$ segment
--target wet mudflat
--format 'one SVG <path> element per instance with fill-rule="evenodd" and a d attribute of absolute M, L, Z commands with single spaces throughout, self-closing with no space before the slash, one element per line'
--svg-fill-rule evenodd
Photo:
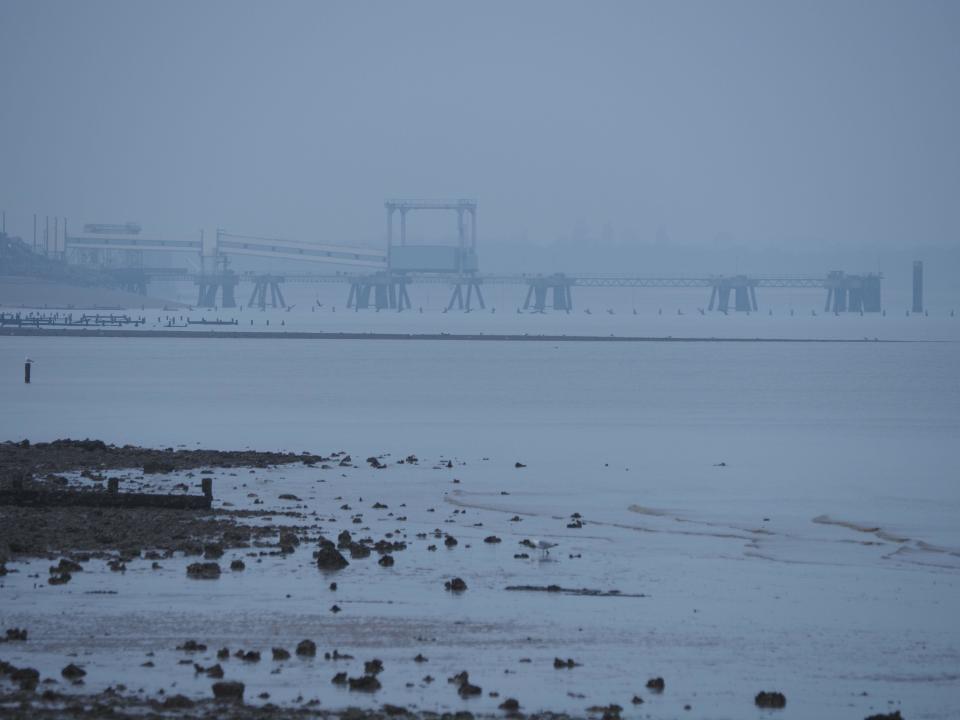
<path fill-rule="evenodd" d="M 529 466 L 450 457 L 411 460 L 384 455 L 366 460 L 327 455 L 319 465 L 210 470 L 216 490 L 215 511 L 181 528 L 174 543 L 136 530 L 104 543 L 103 529 L 117 527 L 96 517 L 70 517 L 78 508 L 50 510 L 0 509 L 4 521 L 32 511 L 35 526 L 83 520 L 94 532 L 64 538 L 51 532 L 49 546 L 15 546 L 3 582 L 5 625 L 27 628 L 28 640 L 4 644 L 0 656 L 14 666 L 40 670 L 40 688 L 71 695 L 125 688 L 120 694 L 161 703 L 169 696 L 208 699 L 215 681 L 242 682 L 248 704 L 321 709 L 357 706 L 373 711 L 386 703 L 412 710 L 496 712 L 506 698 L 516 699 L 525 712 L 552 711 L 599 717 L 614 703 L 628 716 L 672 717 L 677 712 L 752 711 L 756 692 L 784 689 L 802 718 L 812 706 L 825 717 L 851 716 L 830 709 L 836 703 L 877 710 L 876 692 L 889 691 L 890 674 L 900 673 L 897 704 L 913 683 L 951 684 L 952 643 L 924 635 L 923 648 L 908 644 L 915 659 L 940 669 L 920 679 L 893 660 L 903 640 L 868 631 L 848 616 L 797 645 L 794 633 L 779 622 L 783 614 L 815 621 L 789 589 L 794 582 L 801 595 L 822 592 L 843 567 L 892 563 L 894 572 L 913 574 L 913 566 L 957 557 L 908 540 L 861 540 L 853 530 L 841 535 L 810 517 L 802 529 L 788 515 L 690 520 L 671 513 L 648 513 L 627 505 L 614 514 L 594 500 L 583 500 L 570 512 L 550 496 L 549 483 L 526 480 Z M 135 469 L 114 471 L 124 490 L 194 489 L 201 476 L 188 470 L 152 476 Z M 784 668 L 809 661 L 808 652 L 826 658 L 837 674 L 824 683 L 785 676 Z M 858 607 L 876 610 L 879 580 L 865 576 L 857 584 Z M 722 668 L 733 654 L 754 680 L 735 681 Z M 827 547 L 834 570 L 789 555 L 822 553 Z M 64 476 L 72 487 L 94 487 L 99 481 L 68 471 Z M 334 569 L 321 569 L 324 546 L 344 560 Z M 61 670 L 71 662 L 84 670 L 81 678 L 64 678 Z M 448 679 L 467 671 L 470 693 Z M 196 565 L 213 565 L 213 575 L 190 573 Z M 645 686 L 656 677 L 666 678 L 662 692 Z M 312 652 L 297 652 L 305 640 L 316 646 Z M 743 587 L 751 606 L 739 608 Z M 69 570 L 68 582 L 50 582 Z M 722 579 L 736 567 L 736 582 Z M 850 671 L 868 664 L 873 673 Z"/>
<path fill-rule="evenodd" d="M 392 406 L 409 409 L 407 426 L 395 437 L 378 431 L 391 423 L 371 417 L 372 397 L 388 386 L 372 377 L 354 382 L 327 349 L 323 366 L 342 381 L 326 398 L 322 417 L 259 427 L 269 447 L 318 456 L 305 463 L 173 468 L 172 472 L 144 473 L 142 464 L 105 469 L 125 491 L 197 493 L 204 477 L 213 480 L 214 508 L 181 531 L 181 546 L 145 535 L 128 547 L 84 546 L 82 533 L 10 554 L 0 585 L 0 629 L 25 628 L 28 639 L 0 643 L 0 659 L 17 668 L 37 668 L 37 688 L 76 697 L 115 689 L 145 710 L 176 696 L 212 703 L 214 683 L 242 682 L 247 706 L 323 712 L 353 707 L 382 713 L 384 704 L 424 712 L 492 714 L 551 712 L 598 717 L 618 711 L 621 717 L 863 717 L 902 710 L 905 717 L 953 717 L 960 653 L 954 607 L 960 566 L 954 522 L 957 500 L 943 438 L 954 431 L 953 386 L 887 385 L 898 374 L 882 357 L 837 406 L 810 388 L 840 389 L 822 364 L 808 376 L 798 363 L 776 376 L 732 363 L 719 368 L 730 390 L 693 398 L 674 393 L 672 411 L 657 391 L 634 395 L 651 373 L 675 391 L 693 358 L 617 355 L 604 374 L 577 374 L 582 364 L 566 351 L 557 367 L 569 391 L 561 396 L 528 350 L 502 361 L 515 369 L 493 378 L 480 368 L 455 397 L 470 413 L 449 412 L 446 429 L 432 419 L 453 408 L 450 398 L 427 395 L 421 373 L 444 385 L 446 364 L 412 350 L 399 364 L 399 381 L 385 395 Z M 113 398 L 87 398 L 90 426 L 105 425 L 125 396 L 124 382 Z M 64 467 L 52 472 L 72 487 L 101 487 L 105 481 Z M 317 553 L 329 560 L 331 547 L 347 564 L 337 569 L 319 568 Z M 176 427 L 163 427 L 155 447 L 177 446 Z M 538 407 L 528 384 L 535 368 L 538 392 L 551 400 Z M 49 515 L 47 526 L 70 526 L 69 515 Z M 67 678 L 61 672 L 72 663 L 86 674 Z M 513 397 L 512 414 L 490 412 Z M 0 682 L 9 693 L 19 692 L 8 673 Z M 306 639 L 315 644 L 316 654 L 296 652 Z M 208 439 L 202 422 L 184 429 Z M 97 517 L 84 516 L 73 524 L 96 525 Z M 214 563 L 218 572 L 188 569 Z M 67 571 L 68 582 L 49 584 Z"/>

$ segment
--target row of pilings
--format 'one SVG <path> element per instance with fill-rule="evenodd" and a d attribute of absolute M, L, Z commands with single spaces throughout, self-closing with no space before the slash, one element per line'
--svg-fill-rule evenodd
<path fill-rule="evenodd" d="M 374 309 L 404 311 L 412 308 L 408 287 L 414 280 L 402 273 L 381 272 L 368 275 L 350 277 L 347 307 L 356 310 Z M 881 276 L 877 274 L 850 274 L 833 270 L 822 283 L 827 292 L 825 311 L 837 313 L 881 312 Z M 558 273 L 545 276 L 531 276 L 522 280 L 528 286 L 522 310 L 541 312 L 551 310 L 570 313 L 574 308 L 572 289 L 578 278 Z M 758 312 L 757 288 L 761 281 L 745 275 L 705 279 L 702 285 L 711 287 L 708 310 L 722 312 Z M 236 288 L 241 278 L 230 270 L 221 273 L 201 276 L 196 281 L 199 288 L 197 307 L 215 307 L 220 296 L 219 307 L 236 308 Z M 474 273 L 450 278 L 451 294 L 446 310 L 457 309 L 467 311 L 486 308 L 482 291 L 483 277 Z M 286 304 L 280 285 L 286 280 L 283 275 L 254 275 L 243 278 L 253 282 L 253 289 L 248 302 L 249 307 L 285 308 Z"/>

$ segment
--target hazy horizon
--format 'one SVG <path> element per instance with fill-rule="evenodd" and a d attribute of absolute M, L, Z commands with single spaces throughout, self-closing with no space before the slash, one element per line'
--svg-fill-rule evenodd
<path fill-rule="evenodd" d="M 949 2 L 727 3 L 260 3 L 18 2 L 0 3 L 0 85 L 3 89 L 0 198 L 11 232 L 30 236 L 33 212 L 69 217 L 73 229 L 83 222 L 139 221 L 154 234 L 191 235 L 213 228 L 322 242 L 380 245 L 384 237 L 385 197 L 477 197 L 482 265 L 503 265 L 506 246 L 537 255 L 589 258 L 594 249 L 617 247 L 626 258 L 645 248 L 726 248 L 750 254 L 870 255 L 934 247 L 954 251 L 960 236 L 959 45 L 960 6 Z M 410 238 L 434 242 L 452 234 L 453 218 L 422 213 L 410 218 Z"/>

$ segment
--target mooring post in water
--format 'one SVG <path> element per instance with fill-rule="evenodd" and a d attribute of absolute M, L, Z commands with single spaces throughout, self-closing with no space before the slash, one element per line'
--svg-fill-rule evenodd
<path fill-rule="evenodd" d="M 208 498 L 212 498 L 212 478 L 202 478 L 201 482 L 203 495 Z"/>
<path fill-rule="evenodd" d="M 32 361 L 30 358 L 26 358 L 24 366 L 24 382 L 28 385 L 31 381 L 31 371 Z"/>
<path fill-rule="evenodd" d="M 117 494 L 119 489 L 119 478 L 113 477 L 108 478 L 108 492 L 112 494 Z"/>
<path fill-rule="evenodd" d="M 913 281 L 912 304 L 912 313 L 924 313 L 923 296 L 923 261 L 914 261 L 913 266 Z"/>

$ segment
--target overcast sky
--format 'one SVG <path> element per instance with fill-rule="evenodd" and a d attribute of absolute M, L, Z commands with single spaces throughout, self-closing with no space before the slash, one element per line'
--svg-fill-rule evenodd
<path fill-rule="evenodd" d="M 718 238 L 750 246 L 956 246 L 960 237 L 960 10 L 959 2 L 366 2 L 173 2 L 0 0 L 0 201 L 15 229 L 25 234 L 33 212 L 67 215 L 73 223 L 136 220 L 157 231 L 191 233 L 203 226 L 329 242 L 375 243 L 383 239 L 385 197 L 477 197 L 482 238 L 538 242 L 602 239 L 628 243 L 716 244 Z M 454 226 L 411 217 L 411 234 L 430 238 Z"/>

